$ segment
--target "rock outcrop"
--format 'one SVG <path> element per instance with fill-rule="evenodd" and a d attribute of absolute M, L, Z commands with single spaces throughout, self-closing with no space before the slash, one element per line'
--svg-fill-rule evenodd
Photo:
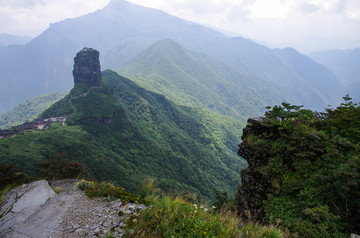
<path fill-rule="evenodd" d="M 103 237 L 111 233 L 113 237 L 122 237 L 124 234 L 124 229 L 127 218 L 135 216 L 142 210 L 146 209 L 146 206 L 141 204 L 127 203 L 120 200 L 115 200 L 110 202 L 100 197 L 91 199 L 84 194 L 85 193 L 76 187 L 79 180 L 68 179 L 66 180 L 60 180 L 51 182 L 51 186 L 57 190 L 58 194 L 55 193 L 47 181 L 43 180 L 34 182 L 14 189 L 6 195 L 0 207 L 0 237 L 9 238 L 28 237 L 26 238 L 59 237 Z"/>
<path fill-rule="evenodd" d="M 75 87 L 79 84 L 84 84 L 90 87 L 96 87 L 101 85 L 101 77 L 102 79 L 101 73 L 99 57 L 99 52 L 91 48 L 84 48 L 79 52 L 77 53 L 74 59 L 74 67 L 73 74 Z"/>
<path fill-rule="evenodd" d="M 256 221 L 261 221 L 264 217 L 264 212 L 262 204 L 262 201 L 267 199 L 267 194 L 272 191 L 271 181 L 266 180 L 268 179 L 257 170 L 268 162 L 269 156 L 264 150 L 260 154 L 259 151 L 252 148 L 251 141 L 245 139 L 251 135 L 253 135 L 258 138 L 265 139 L 271 138 L 277 134 L 276 130 L 274 128 L 266 126 L 266 118 L 252 118 L 248 120 L 248 125 L 243 129 L 242 142 L 239 146 L 238 154 L 246 160 L 248 164 L 248 168 L 242 170 L 241 175 L 242 186 L 238 188 L 237 199 L 237 209 L 243 219 L 248 219 Z"/>
<path fill-rule="evenodd" d="M 56 228 L 52 215 L 47 217 L 50 219 L 43 219 L 45 214 L 50 215 L 48 212 L 39 212 L 40 210 L 45 211 L 43 208 L 48 204 L 48 200 L 55 196 L 55 192 L 52 190 L 47 181 L 43 180 L 40 180 L 27 185 L 16 188 L 7 194 L 1 206 L 0 233 L 0 237 L 36 237 L 40 229 L 44 231 Z M 44 237 L 52 235 L 45 232 Z"/>

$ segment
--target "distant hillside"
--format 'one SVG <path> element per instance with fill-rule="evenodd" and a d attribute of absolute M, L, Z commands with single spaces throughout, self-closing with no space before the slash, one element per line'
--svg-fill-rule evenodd
<path fill-rule="evenodd" d="M 184 48 L 173 40 L 168 39 L 156 42 L 127 65 L 117 70 L 118 72 L 131 78 L 140 85 L 150 90 L 165 95 L 170 99 L 179 104 L 194 107 L 203 107 L 222 114 L 245 121 L 248 116 L 255 116 L 264 113 L 266 105 L 273 105 L 289 99 L 295 102 L 300 103 L 283 89 L 273 84 L 255 77 L 241 73 L 230 67 L 203 54 L 192 52 Z"/>
<path fill-rule="evenodd" d="M 5 46 L 13 44 L 23 45 L 31 41 L 32 38 L 25 36 L 18 36 L 2 33 L 0 33 L 0 46 Z"/>
<path fill-rule="evenodd" d="M 317 103 L 321 100 L 330 104 L 336 105 L 340 103 L 340 98 L 346 94 L 343 87 L 334 73 L 324 66 L 315 62 L 307 56 L 301 54 L 294 49 L 290 48 L 286 48 L 282 50 L 275 50 L 285 63 L 301 77 L 303 81 L 289 82 L 289 87 L 299 100 L 310 107 L 321 111 L 325 108 L 318 108 Z M 316 100 L 320 95 L 321 99 L 311 103 L 310 100 Z"/>
<path fill-rule="evenodd" d="M 30 121 L 36 118 L 43 112 L 53 104 L 64 97 L 68 93 L 64 92 L 59 92 L 53 93 L 47 95 L 43 95 L 32 98 L 20 104 L 16 107 L 10 111 L 0 116 L 0 129 L 6 129 L 23 123 L 27 121 Z"/>
<path fill-rule="evenodd" d="M 75 86 L 71 93 L 44 112 L 42 116 L 47 118 L 51 115 L 68 115 L 65 127 L 55 123 L 51 128 L 41 132 L 33 131 L 0 140 L 0 163 L 15 163 L 26 172 L 32 174 L 36 171 L 36 164 L 52 154 L 65 152 L 68 159 L 79 161 L 84 164 L 89 176 L 98 179 L 112 181 L 123 185 L 133 192 L 146 177 L 156 177 L 160 182 L 160 187 L 168 191 L 193 193 L 197 194 L 202 198 L 214 198 L 215 191 L 226 191 L 232 195 L 240 179 L 240 171 L 245 165 L 244 161 L 234 153 L 239 140 L 238 136 L 243 126 L 240 121 L 205 110 L 180 106 L 170 102 L 164 96 L 147 91 L 126 78 L 122 77 L 108 70 L 103 72 L 103 85 L 99 88 L 85 89 L 81 86 Z"/>
<path fill-rule="evenodd" d="M 360 48 L 354 48 L 356 49 L 342 50 L 331 50 L 316 52 L 307 55 L 317 62 L 326 66 L 330 70 L 335 73 L 345 88 L 346 93 L 348 93 L 353 97 L 354 101 L 359 102 L 360 100 Z"/>
<path fill-rule="evenodd" d="M 350 84 L 346 87 L 346 92 L 353 98 L 354 102 L 360 103 L 360 76 L 356 81 Z"/>
<path fill-rule="evenodd" d="M 344 86 L 348 86 L 350 84 L 360 80 L 360 48 L 354 48 L 356 49 L 342 50 L 331 50 L 314 52 L 307 55 L 317 62 L 326 66 L 330 70 L 336 74 L 341 81 Z"/>
<path fill-rule="evenodd" d="M 250 40 L 239 37 L 234 37 L 215 44 L 204 45 L 207 54 L 224 63 L 235 68 L 240 71 L 260 78 L 273 83 L 280 87 L 284 87 L 291 94 L 307 107 L 318 110 L 323 109 L 326 104 L 333 103 L 342 96 L 343 89 L 339 84 L 338 79 L 331 72 L 295 50 L 291 50 L 291 59 L 289 58 L 290 48 L 282 49 L 270 49 L 264 46 L 258 44 Z M 305 62 L 309 66 L 319 78 L 312 75 L 309 69 L 303 73 L 298 69 L 303 69 L 301 64 Z M 328 77 L 329 84 L 324 79 Z M 330 84 L 335 82 L 335 86 Z M 317 85 L 321 85 L 320 89 Z"/>
<path fill-rule="evenodd" d="M 337 91 L 332 92 L 332 88 L 315 78 L 306 78 L 295 70 L 297 66 L 288 62 L 286 57 L 279 56 L 277 52 L 248 40 L 241 38 L 231 38 L 204 26 L 175 17 L 161 11 L 136 5 L 120 0 L 113 0 L 103 9 L 81 17 L 65 20 L 51 25 L 48 29 L 25 46 L 10 46 L 0 48 L 0 72 L 1 76 L 0 101 L 0 113 L 7 111 L 26 99 L 52 91 L 67 90 L 72 87 L 72 78 L 71 74 L 72 58 L 78 50 L 85 46 L 96 48 L 102 52 L 101 58 L 104 68 L 117 68 L 128 63 L 153 43 L 159 40 L 168 38 L 174 40 L 188 49 L 206 54 L 214 59 L 243 73 L 275 84 L 280 88 L 287 88 L 289 94 L 295 96 L 297 100 L 309 107 L 321 109 L 333 100 L 338 98 Z M 328 98 L 329 88 L 335 97 Z M 320 89 L 314 85 L 321 84 Z"/>

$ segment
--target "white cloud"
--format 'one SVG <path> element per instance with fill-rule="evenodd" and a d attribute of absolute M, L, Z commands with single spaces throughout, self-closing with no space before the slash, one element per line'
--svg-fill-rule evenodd
<path fill-rule="evenodd" d="M 353 20 L 357 20 L 360 21 L 360 1 L 358 0 L 350 0 L 346 6 L 345 9 L 345 16 L 349 19 Z"/>
<path fill-rule="evenodd" d="M 56 22 L 66 18 L 73 18 L 96 10 L 105 6 L 110 0 L 60 0 L 62 1 L 54 0 L 0 0 L 0 22 L 1 20 L 0 32 L 19 35 L 28 35 L 35 36 L 47 28 L 50 23 Z"/>
<path fill-rule="evenodd" d="M 360 0 L 237 0 L 213 0 L 209 1 L 203 0 L 176 0 L 172 1 L 164 0 L 128 0 L 131 2 L 164 10 L 174 15 L 190 20 L 220 28 L 230 32 L 234 32 L 242 36 L 251 38 L 274 47 L 280 47 L 291 46 L 304 51 L 308 51 L 332 48 L 352 48 L 360 46 Z"/>
<path fill-rule="evenodd" d="M 271 1 L 265 0 L 257 0 L 252 4 L 246 7 L 250 10 L 252 19 L 253 18 L 283 18 L 287 17 L 289 11 L 289 7 L 287 3 L 289 3 L 289 1 L 286 2 L 281 0 L 275 0 Z"/>

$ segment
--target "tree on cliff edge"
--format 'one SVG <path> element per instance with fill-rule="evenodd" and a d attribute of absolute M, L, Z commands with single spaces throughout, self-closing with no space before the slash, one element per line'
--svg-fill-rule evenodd
<path fill-rule="evenodd" d="M 244 130 L 243 141 L 240 145 L 239 153 L 248 161 L 249 167 L 242 172 L 242 185 L 239 189 L 238 196 L 238 209 L 243 217 L 249 214 L 256 220 L 271 223 L 279 223 L 280 226 L 301 237 L 343 237 L 351 232 L 360 233 L 360 106 L 352 102 L 348 95 L 344 98 L 345 102 L 335 109 L 328 109 L 323 113 L 316 113 L 286 104 L 281 106 L 276 106 L 267 113 L 263 121 L 253 121 Z"/>

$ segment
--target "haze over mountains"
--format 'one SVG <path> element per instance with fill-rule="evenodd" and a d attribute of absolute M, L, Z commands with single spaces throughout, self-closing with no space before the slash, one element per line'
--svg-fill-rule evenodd
<path fill-rule="evenodd" d="M 354 48 L 356 49 L 342 50 L 331 50 L 315 52 L 308 54 L 309 57 L 322 64 L 332 71 L 337 76 L 341 83 L 345 88 L 347 93 L 349 93 L 356 102 L 360 101 L 360 48 Z"/>
<path fill-rule="evenodd" d="M 142 86 L 153 91 L 163 94 L 177 103 L 188 106 L 208 108 L 219 113 L 233 117 L 245 121 L 250 116 L 254 116 L 259 115 L 268 103 L 273 104 L 278 102 L 287 98 L 293 98 L 290 94 L 286 94 L 285 90 L 281 91 L 273 84 L 259 78 L 249 75 L 240 72 L 203 54 L 194 52 L 187 50 L 173 40 L 167 39 L 158 41 L 153 44 L 146 50 L 140 54 L 128 64 L 116 70 L 120 74 L 127 76 Z"/>
<path fill-rule="evenodd" d="M 24 46 L 14 45 L 0 48 L 0 78 L 2 86 L 0 90 L 0 113 L 4 113 L 25 100 L 35 96 L 56 91 L 65 91 L 72 87 L 72 79 L 71 72 L 73 55 L 80 49 L 85 46 L 96 48 L 101 52 L 102 68 L 126 68 L 131 68 L 141 55 L 151 50 L 150 46 L 158 40 L 171 39 L 182 47 L 186 51 L 198 52 L 195 61 L 206 68 L 217 66 L 217 76 L 212 75 L 213 81 L 226 79 L 228 91 L 219 87 L 214 91 L 214 86 L 212 94 L 229 104 L 237 97 L 246 99 L 247 108 L 243 111 L 233 112 L 239 108 L 232 108 L 229 113 L 247 114 L 252 115 L 264 109 L 264 105 L 271 105 L 285 101 L 297 104 L 303 104 L 307 107 L 314 109 L 321 110 L 328 104 L 335 104 L 344 95 L 344 91 L 336 75 L 323 66 L 317 63 L 293 49 L 271 49 L 242 38 L 230 38 L 216 31 L 201 25 L 180 19 L 161 11 L 136 5 L 120 0 L 113 0 L 103 9 L 87 15 L 73 19 L 69 19 L 53 24 L 43 33 Z M 236 88 L 242 88 L 233 99 L 229 94 Z M 252 93 L 260 85 L 269 90 Z M 206 105 L 211 109 L 210 103 L 198 98 L 198 103 Z M 187 66 L 182 62 L 175 66 L 183 71 Z M 178 90 L 178 85 L 172 90 Z M 229 76 L 224 76 L 225 71 Z"/>
<path fill-rule="evenodd" d="M 7 46 L 13 44 L 23 45 L 31 41 L 32 38 L 25 36 L 19 36 L 11 35 L 3 33 L 0 33 L 0 46 Z"/>

